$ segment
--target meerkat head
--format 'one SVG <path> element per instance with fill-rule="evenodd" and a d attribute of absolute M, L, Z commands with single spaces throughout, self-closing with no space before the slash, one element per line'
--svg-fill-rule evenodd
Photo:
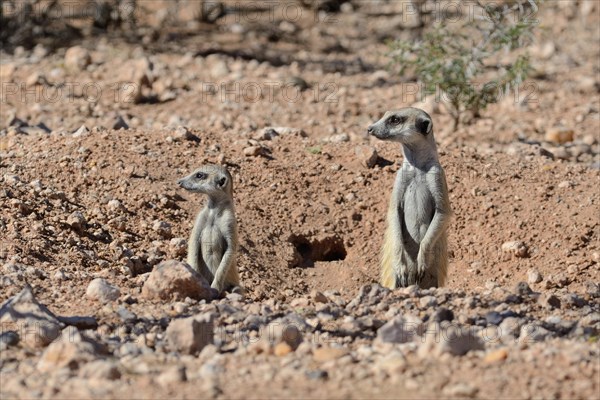
<path fill-rule="evenodd" d="M 425 140 L 431 140 L 433 129 L 433 125 L 431 117 L 424 110 L 408 107 L 395 111 L 389 111 L 378 121 L 368 127 L 368 134 L 372 135 L 381 140 L 394 141 L 409 145 L 415 143 Z"/>
<path fill-rule="evenodd" d="M 212 197 L 220 197 L 225 193 L 228 197 L 232 197 L 233 189 L 233 181 L 231 176 L 225 167 L 214 165 L 206 165 L 199 168 L 187 176 L 178 181 L 179 186 L 192 192 L 207 194 Z"/>

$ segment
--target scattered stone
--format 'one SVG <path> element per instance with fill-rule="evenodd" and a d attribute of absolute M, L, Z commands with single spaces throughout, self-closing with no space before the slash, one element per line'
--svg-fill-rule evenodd
<path fill-rule="evenodd" d="M 417 334 L 422 325 L 421 320 L 415 317 L 409 316 L 397 316 L 378 329 L 376 338 L 382 342 L 393 343 L 407 343 L 412 341 Z"/>
<path fill-rule="evenodd" d="M 520 296 L 528 296 L 532 294 L 533 292 L 532 290 L 526 282 L 518 282 L 516 286 L 515 287 L 515 294 L 516 294 Z"/>
<path fill-rule="evenodd" d="M 79 376 L 83 378 L 89 379 L 112 380 L 116 380 L 120 379 L 122 375 L 116 362 L 107 360 L 99 359 L 87 363 L 83 365 L 80 369 Z"/>
<path fill-rule="evenodd" d="M 437 300 L 435 296 L 428 295 L 430 296 L 424 296 L 419 299 L 419 304 L 421 308 L 426 308 L 433 307 L 437 306 Z"/>
<path fill-rule="evenodd" d="M 313 359 L 317 362 L 325 362 L 337 359 L 342 357 L 349 353 L 348 348 L 338 347 L 321 347 L 314 350 L 313 353 Z"/>
<path fill-rule="evenodd" d="M 7 331 L 0 334 L 0 350 L 4 350 L 8 348 L 8 347 L 15 346 L 18 344 L 20 339 L 18 334 L 16 332 L 12 331 Z"/>
<path fill-rule="evenodd" d="M 73 133 L 73 137 L 79 137 L 88 135 L 90 132 L 90 130 L 84 125 L 82 125 Z"/>
<path fill-rule="evenodd" d="M 129 129 L 129 125 L 127 123 L 123 118 L 123 117 L 119 115 L 116 120 L 112 127 L 114 130 L 118 130 L 122 129 L 126 130 Z"/>
<path fill-rule="evenodd" d="M 537 269 L 531 269 L 527 270 L 527 280 L 529 284 L 534 284 L 538 283 L 542 281 L 542 276 Z"/>
<path fill-rule="evenodd" d="M 169 245 L 169 250 L 173 257 L 184 257 L 187 253 L 187 239 L 183 238 L 174 238 L 170 240 Z"/>
<path fill-rule="evenodd" d="M 377 152 L 374 147 L 365 145 L 355 146 L 355 155 L 362 165 L 368 168 L 373 168 L 376 164 L 378 160 L 378 156 Z"/>
<path fill-rule="evenodd" d="M 465 383 L 457 383 L 459 384 L 448 385 L 444 387 L 442 393 L 450 398 L 474 398 L 477 394 L 479 390 L 478 388 L 469 384 Z"/>
<path fill-rule="evenodd" d="M 125 323 L 131 323 L 135 322 L 138 318 L 136 314 L 132 312 L 123 306 L 121 306 L 117 309 L 117 313 L 120 319 Z"/>
<path fill-rule="evenodd" d="M 443 321 L 452 321 L 454 318 L 454 313 L 450 310 L 444 307 L 439 307 L 434 313 L 431 318 L 432 322 L 437 322 L 439 323 Z"/>
<path fill-rule="evenodd" d="M 501 362 L 507 359 L 508 357 L 508 352 L 506 349 L 502 348 L 502 349 L 495 350 L 488 353 L 486 355 L 484 358 L 484 363 L 489 363 L 487 364 Z"/>
<path fill-rule="evenodd" d="M 510 241 L 502 244 L 502 250 L 505 252 L 509 252 L 517 257 L 521 258 L 528 257 L 529 254 L 527 245 L 521 241 Z"/>
<path fill-rule="evenodd" d="M 9 82 L 11 81 L 14 74 L 17 69 L 15 63 L 7 63 L 5 64 L 0 64 L 0 81 L 5 82 Z"/>
<path fill-rule="evenodd" d="M 542 293 L 538 299 L 538 301 L 542 306 L 552 308 L 560 308 L 561 306 L 561 302 L 559 298 L 553 294 L 546 293 Z"/>
<path fill-rule="evenodd" d="M 275 344 L 282 343 L 288 344 L 292 350 L 296 350 L 302 341 L 303 340 L 303 336 L 296 322 L 286 319 L 281 319 L 270 323 L 269 341 Z"/>
<path fill-rule="evenodd" d="M 208 282 L 188 265 L 182 262 L 174 260 L 168 260 L 162 262 L 155 267 L 146 281 L 142 289 L 142 296 L 148 299 L 155 300 L 183 300 L 187 297 L 199 300 L 203 299 L 210 300 L 216 296 L 216 292 L 212 290 Z"/>
<path fill-rule="evenodd" d="M 301 137 L 308 137 L 305 131 L 301 129 L 289 127 L 265 127 L 260 134 L 256 136 L 255 140 L 271 140 L 276 137 L 281 135 L 282 136 L 292 136 L 290 135 Z"/>
<path fill-rule="evenodd" d="M 31 287 L 27 286 L 17 295 L 7 300 L 0 308 L 0 322 L 13 322 L 17 324 L 21 330 L 22 334 L 21 340 L 30 347 L 45 347 L 60 335 L 61 328 L 61 324 L 55 316 L 45 306 L 38 302 L 32 292 Z"/>
<path fill-rule="evenodd" d="M 195 135 L 187 128 L 183 126 L 178 126 L 175 130 L 173 134 L 173 138 L 176 142 L 177 141 L 185 140 L 196 141 L 200 139 Z"/>
<path fill-rule="evenodd" d="M 154 222 L 153 226 L 153 230 L 158 233 L 162 237 L 167 239 L 171 237 L 171 224 L 168 223 L 163 221 L 158 220 Z"/>
<path fill-rule="evenodd" d="M 215 63 L 213 65 L 210 70 L 211 77 L 215 79 L 220 79 L 226 77 L 230 72 L 230 70 L 225 60 L 219 59 L 217 59 Z"/>
<path fill-rule="evenodd" d="M 28 88 L 33 87 L 39 85 L 43 85 L 47 82 L 45 76 L 39 72 L 36 71 L 28 76 L 25 81 L 25 84 Z"/>
<path fill-rule="evenodd" d="M 117 199 L 113 199 L 109 201 L 108 201 L 107 205 L 109 209 L 110 210 L 114 212 L 118 211 L 122 211 L 126 209 L 125 208 L 122 203 L 118 200 Z"/>
<path fill-rule="evenodd" d="M 309 88 L 310 88 L 310 86 L 302 77 L 296 76 L 292 76 L 286 83 L 286 85 L 296 87 L 301 91 L 303 91 Z"/>
<path fill-rule="evenodd" d="M 80 46 L 75 46 L 68 49 L 65 54 L 65 67 L 72 71 L 78 71 L 85 70 L 87 66 L 91 64 L 92 61 L 91 56 L 88 50 Z"/>
<path fill-rule="evenodd" d="M 569 150 L 563 147 L 558 147 L 551 150 L 553 157 L 554 158 L 562 160 L 568 160 L 571 158 L 571 154 Z"/>
<path fill-rule="evenodd" d="M 120 291 L 118 287 L 112 285 L 103 278 L 97 278 L 92 280 L 88 286 L 86 292 L 87 297 L 93 300 L 101 302 L 106 303 L 117 300 L 120 296 Z"/>
<path fill-rule="evenodd" d="M 276 344 L 273 351 L 276 356 L 284 356 L 288 354 L 293 352 L 294 350 L 288 343 L 284 342 L 281 342 Z"/>
<path fill-rule="evenodd" d="M 266 154 L 265 149 L 264 147 L 257 145 L 253 146 L 250 146 L 243 149 L 243 154 L 246 156 L 251 157 L 255 157 L 259 156 L 264 155 Z"/>
<path fill-rule="evenodd" d="M 532 343 L 539 342 L 543 341 L 550 336 L 550 332 L 546 329 L 537 323 L 531 323 L 522 326 L 520 331 L 519 340 L 520 343 Z"/>
<path fill-rule="evenodd" d="M 49 372 L 61 368 L 68 368 L 72 370 L 77 370 L 84 364 L 93 360 L 103 357 L 108 354 L 106 348 L 99 343 L 82 335 L 75 327 L 68 327 L 63 330 L 61 334 L 43 353 L 37 365 L 39 372 Z"/>
<path fill-rule="evenodd" d="M 572 129 L 561 127 L 553 127 L 548 130 L 545 135 L 545 141 L 551 142 L 559 144 L 563 144 L 568 142 L 572 142 L 574 138 L 574 132 Z"/>
<path fill-rule="evenodd" d="M 408 364 L 405 357 L 401 355 L 393 354 L 388 356 L 375 366 L 375 367 L 387 373 L 390 377 L 397 376 L 405 372 L 407 368 Z"/>
<path fill-rule="evenodd" d="M 121 87 L 118 96 L 118 100 L 123 103 L 132 103 L 136 104 L 144 101 L 144 88 L 150 89 L 154 80 L 153 69 L 153 63 L 146 57 L 142 57 L 137 59 L 131 59 L 123 63 L 121 67 L 117 73 L 117 77 L 116 81 L 121 83 Z"/>
<path fill-rule="evenodd" d="M 327 303 L 330 301 L 329 300 L 322 292 L 318 291 L 314 291 L 312 292 L 311 293 L 311 298 L 317 303 Z"/>
<path fill-rule="evenodd" d="M 500 325 L 503 319 L 502 315 L 499 312 L 493 311 L 486 313 L 485 317 L 487 324 L 492 325 Z"/>
<path fill-rule="evenodd" d="M 187 381 L 186 369 L 182 366 L 174 366 L 161 373 L 156 379 L 157 383 L 162 386 L 165 387 Z"/>
<path fill-rule="evenodd" d="M 348 142 L 350 141 L 350 137 L 349 135 L 345 133 L 340 133 L 342 134 L 335 134 L 328 137 L 325 141 L 331 143 L 335 143 L 333 144 L 340 143 Z"/>
<path fill-rule="evenodd" d="M 78 211 L 76 211 L 69 215 L 69 216 L 67 220 L 67 223 L 71 228 L 77 232 L 83 232 L 87 223 L 87 222 L 82 212 Z"/>
<path fill-rule="evenodd" d="M 175 319 L 170 322 L 166 332 L 166 338 L 170 347 L 174 350 L 184 354 L 196 355 L 207 345 L 213 343 L 214 330 L 211 314 L 203 314 L 192 317 L 181 319 Z"/>
<path fill-rule="evenodd" d="M 425 339 L 419 347 L 418 352 L 419 357 L 424 359 L 428 358 L 432 355 L 439 356 L 446 353 L 456 356 L 462 356 L 471 351 L 478 350 L 484 350 L 484 344 L 481 338 L 474 334 L 472 330 L 466 327 L 461 327 L 454 325 L 449 325 L 443 328 L 438 323 L 433 323 L 428 326 L 427 331 L 423 334 Z"/>
<path fill-rule="evenodd" d="M 307 372 L 306 373 L 307 378 L 311 380 L 324 380 L 328 378 L 328 374 L 327 371 L 321 370 L 316 370 Z"/>
<path fill-rule="evenodd" d="M 57 319 L 62 323 L 69 326 L 73 326 L 81 330 L 97 329 L 98 325 L 96 318 L 88 316 L 69 316 L 71 317 L 58 316 Z"/>

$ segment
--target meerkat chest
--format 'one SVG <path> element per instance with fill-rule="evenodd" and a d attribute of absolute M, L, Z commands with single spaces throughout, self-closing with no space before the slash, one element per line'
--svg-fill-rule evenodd
<path fill-rule="evenodd" d="M 209 215 L 206 220 L 201 233 L 200 242 L 203 259 L 210 270 L 214 272 L 218 267 L 226 248 L 226 242 L 218 225 L 218 219 L 213 216 Z"/>
<path fill-rule="evenodd" d="M 405 227 L 406 231 L 412 238 L 418 242 L 423 238 L 434 215 L 435 205 L 433 197 L 428 187 L 425 174 L 419 173 L 414 173 L 405 181 L 405 185 L 404 195 L 402 200 L 403 204 Z"/>

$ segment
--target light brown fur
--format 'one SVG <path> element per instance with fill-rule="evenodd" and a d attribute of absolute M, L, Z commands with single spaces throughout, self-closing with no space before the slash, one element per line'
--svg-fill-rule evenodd
<path fill-rule="evenodd" d="M 447 279 L 448 264 L 447 251 L 447 229 L 452 213 L 449 200 L 445 174 L 438 160 L 431 119 L 424 111 L 414 108 L 405 108 L 398 111 L 387 112 L 382 119 L 369 127 L 369 133 L 380 139 L 399 142 L 403 145 L 404 159 L 402 167 L 397 174 L 387 214 L 387 224 L 381 256 L 381 284 L 390 289 L 416 284 L 423 288 L 443 286 Z"/>
<path fill-rule="evenodd" d="M 242 292 L 239 281 L 239 276 L 236 264 L 238 241 L 237 225 L 233 200 L 233 183 L 232 178 L 226 168 L 214 165 L 207 165 L 200 168 L 178 182 L 181 187 L 193 192 L 206 194 L 208 198 L 206 205 L 198 214 L 188 244 L 187 263 L 210 282 L 211 286 L 220 292 L 227 291 Z"/>

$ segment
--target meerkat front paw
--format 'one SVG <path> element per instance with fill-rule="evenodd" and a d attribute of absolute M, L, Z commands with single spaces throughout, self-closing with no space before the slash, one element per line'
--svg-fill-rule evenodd
<path fill-rule="evenodd" d="M 422 249 L 420 249 L 417 259 L 417 268 L 416 275 L 417 282 L 421 282 L 423 279 L 430 263 L 429 264 L 429 260 L 428 253 Z"/>

